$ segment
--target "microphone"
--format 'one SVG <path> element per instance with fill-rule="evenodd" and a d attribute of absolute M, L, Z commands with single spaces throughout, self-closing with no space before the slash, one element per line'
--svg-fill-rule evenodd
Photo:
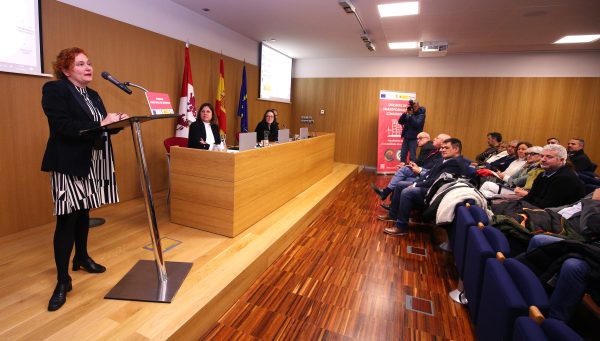
<path fill-rule="evenodd" d="M 101 75 L 102 77 L 110 82 L 128 94 L 132 94 L 132 90 L 130 89 L 125 85 L 116 79 L 111 75 L 107 72 L 105 71 L 101 73 Z"/>

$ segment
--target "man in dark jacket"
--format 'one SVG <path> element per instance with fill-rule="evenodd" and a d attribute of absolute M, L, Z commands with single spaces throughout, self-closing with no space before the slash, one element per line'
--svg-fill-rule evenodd
<path fill-rule="evenodd" d="M 385 188 L 379 188 L 372 183 L 371 186 L 375 192 L 380 196 L 381 200 L 385 200 L 394 190 L 399 183 L 403 182 L 415 182 L 420 175 L 424 176 L 428 170 L 432 168 L 436 160 L 441 158 L 441 154 L 439 150 L 443 141 L 451 137 L 446 134 L 439 134 L 433 141 L 430 141 L 430 136 L 427 132 L 422 132 L 417 135 L 418 146 L 421 147 L 420 153 L 415 164 L 412 162 L 407 165 L 404 165 L 396 171 L 393 177 Z"/>
<path fill-rule="evenodd" d="M 423 206 L 427 191 L 442 173 L 448 173 L 460 176 L 466 174 L 466 161 L 461 157 L 462 145 L 460 140 L 455 138 L 451 138 L 444 141 L 440 148 L 443 159 L 438 161 L 434 167 L 428 172 L 425 178 L 417 181 L 411 186 L 400 191 L 395 191 L 389 215 L 389 217 L 396 219 L 395 226 L 383 229 L 386 234 L 399 236 L 408 234 L 408 223 L 411 210 L 415 207 Z"/>
<path fill-rule="evenodd" d="M 568 154 L 568 160 L 572 162 L 577 172 L 591 172 L 595 171 L 595 166 L 589 158 L 584 152 L 584 140 L 580 138 L 575 138 L 570 140 L 567 146 Z"/>
<path fill-rule="evenodd" d="M 566 149 L 560 145 L 546 145 L 543 149 L 540 165 L 544 169 L 544 173 L 540 174 L 534 182 L 530 191 L 522 200 L 526 201 L 540 208 L 555 207 L 569 204 L 581 199 L 585 194 L 583 184 L 576 175 L 569 167 L 565 166 L 567 155 Z"/>
<path fill-rule="evenodd" d="M 498 132 L 491 132 L 487 134 L 487 140 L 488 148 L 481 153 L 477 155 L 475 161 L 480 164 L 485 162 L 485 160 L 494 155 L 498 153 L 498 147 L 502 140 L 502 135 Z"/>
<path fill-rule="evenodd" d="M 426 108 L 419 105 L 419 102 L 410 99 L 409 106 L 406 112 L 400 116 L 399 121 L 403 128 L 401 135 L 403 139 L 401 151 L 401 161 L 406 162 L 407 154 L 410 150 L 410 161 L 414 162 L 416 161 L 417 135 L 424 130 L 423 129 L 425 121 L 425 116 Z"/>

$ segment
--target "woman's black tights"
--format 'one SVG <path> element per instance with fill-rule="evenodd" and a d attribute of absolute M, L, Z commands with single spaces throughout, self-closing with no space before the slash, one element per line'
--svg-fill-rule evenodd
<path fill-rule="evenodd" d="M 84 260 L 88 258 L 87 248 L 87 244 L 89 225 L 89 209 L 86 209 L 63 215 L 58 215 L 56 227 L 54 235 L 54 254 L 57 271 L 57 279 L 59 283 L 65 283 L 70 281 L 70 277 L 68 271 L 70 256 L 75 243 L 75 254 L 74 258 Z"/>

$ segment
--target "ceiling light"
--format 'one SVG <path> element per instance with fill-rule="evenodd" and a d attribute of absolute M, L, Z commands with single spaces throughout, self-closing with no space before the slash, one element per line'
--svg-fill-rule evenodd
<path fill-rule="evenodd" d="M 353 4 L 348 0 L 339 0 L 339 4 L 344 10 L 347 14 L 355 13 L 355 8 Z"/>
<path fill-rule="evenodd" d="M 566 36 L 554 42 L 556 44 L 577 43 L 586 43 L 594 41 L 599 39 L 600 38 L 600 34 L 595 34 L 593 35 L 572 35 Z"/>
<path fill-rule="evenodd" d="M 392 43 L 388 43 L 389 50 L 390 49 L 411 49 L 419 47 L 417 42 L 394 42 Z"/>
<path fill-rule="evenodd" d="M 411 2 L 405 2 L 386 4 L 379 4 L 378 7 L 380 17 L 389 17 L 398 16 L 415 15 L 419 13 L 419 1 L 413 1 Z"/>

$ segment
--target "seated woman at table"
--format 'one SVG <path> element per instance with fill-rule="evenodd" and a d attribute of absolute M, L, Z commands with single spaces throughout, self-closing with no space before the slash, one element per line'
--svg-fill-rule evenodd
<path fill-rule="evenodd" d="M 204 103 L 200 106 L 198 119 L 190 125 L 188 139 L 188 147 L 190 148 L 203 149 L 208 150 L 211 145 L 217 145 L 221 144 L 221 140 L 219 132 L 218 118 L 214 113 L 214 109 L 210 103 Z"/>
<path fill-rule="evenodd" d="M 258 124 L 255 129 L 255 131 L 257 134 L 257 143 L 264 139 L 266 132 L 268 135 L 268 140 L 272 142 L 278 140 L 278 132 L 279 128 L 276 119 L 275 114 L 273 109 L 268 109 L 265 113 L 262 120 Z"/>

